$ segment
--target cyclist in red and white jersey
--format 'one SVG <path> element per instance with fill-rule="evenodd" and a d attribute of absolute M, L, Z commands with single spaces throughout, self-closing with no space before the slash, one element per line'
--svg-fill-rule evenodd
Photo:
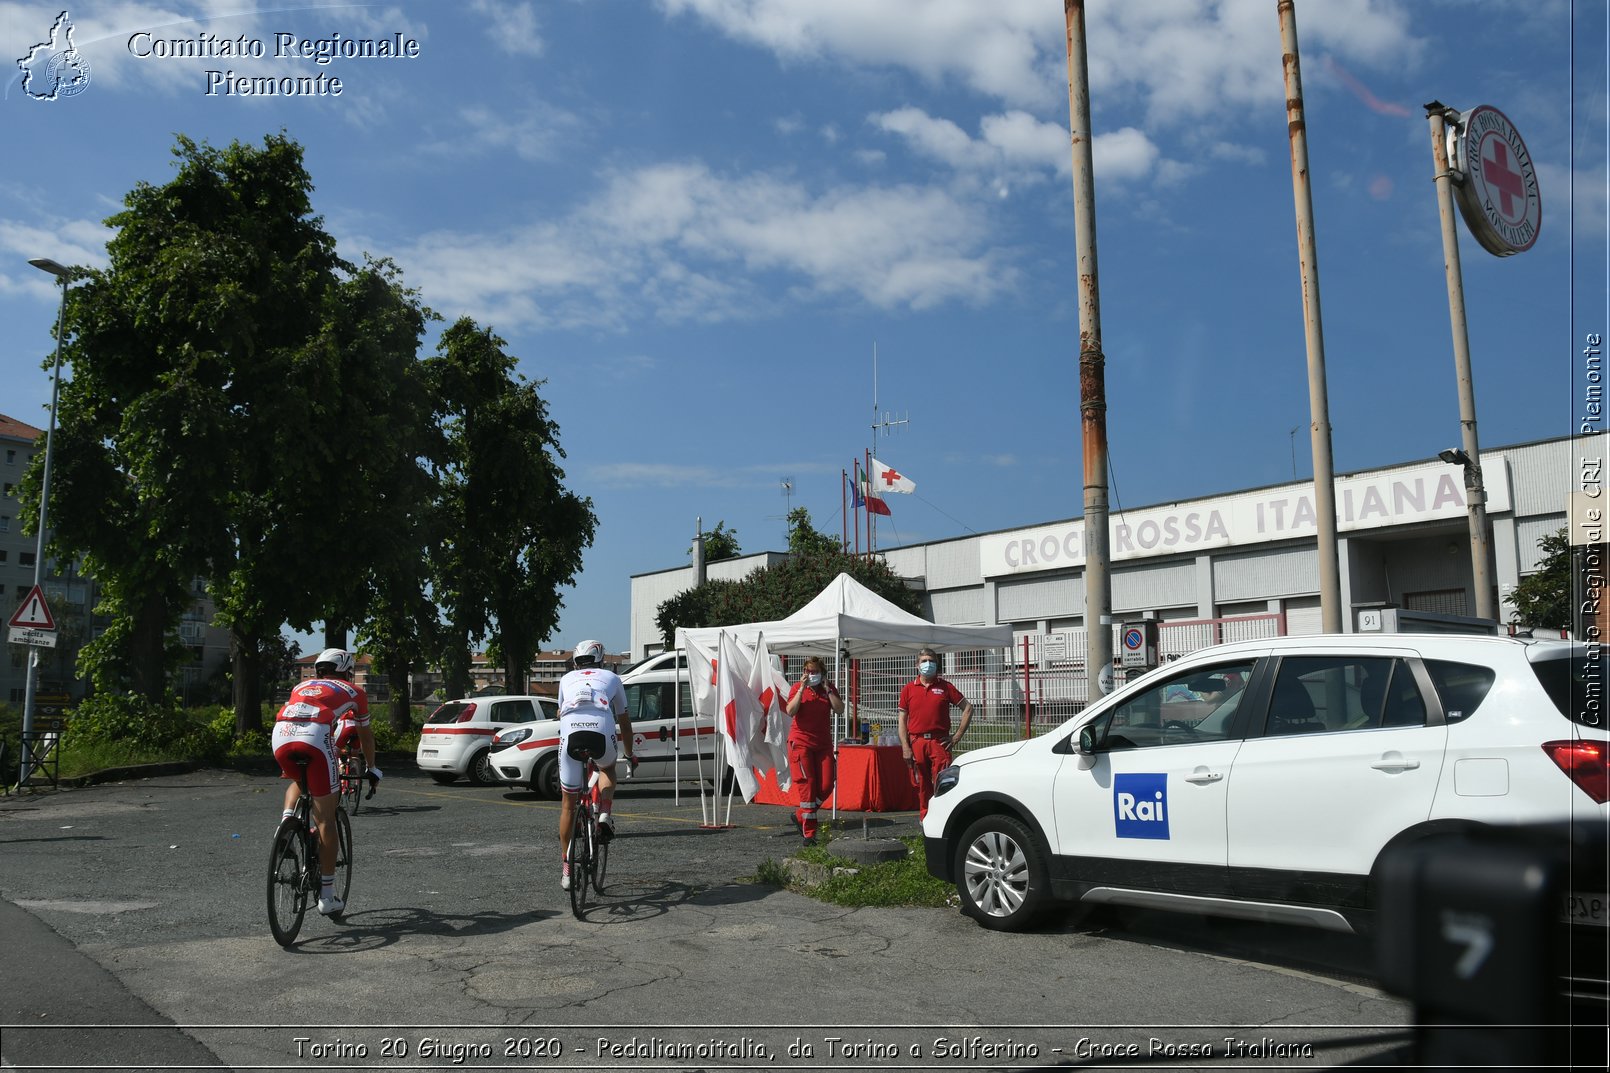
<path fill-rule="evenodd" d="M 291 780 L 284 797 L 283 817 L 291 817 L 302 792 L 297 780 L 297 758 L 306 758 L 308 791 L 313 796 L 313 815 L 318 828 L 322 882 L 318 910 L 325 915 L 339 914 L 345 905 L 333 892 L 337 839 L 334 822 L 339 784 L 334 727 L 337 722 L 350 718 L 370 767 L 371 786 L 377 784 L 381 774 L 374 764 L 374 739 L 369 727 L 367 693 L 351 681 L 355 661 L 348 651 L 328 648 L 315 659 L 315 677 L 295 687 L 286 703 L 277 714 L 272 739 L 273 754 L 285 778 Z"/>
<path fill-rule="evenodd" d="M 600 837 L 607 841 L 614 833 L 610 811 L 614 786 L 618 743 L 623 746 L 629 764 L 635 767 L 631 724 L 621 679 L 613 672 L 602 667 L 605 646 L 597 640 L 585 640 L 574 649 L 573 669 L 560 680 L 557 693 L 560 723 L 559 771 L 562 794 L 559 828 L 562 868 L 561 887 L 568 890 L 571 884 L 569 855 L 576 801 L 585 789 L 585 761 L 570 754 L 571 735 L 576 732 L 593 732 L 603 735 L 605 752 L 598 757 L 600 806 Z"/>

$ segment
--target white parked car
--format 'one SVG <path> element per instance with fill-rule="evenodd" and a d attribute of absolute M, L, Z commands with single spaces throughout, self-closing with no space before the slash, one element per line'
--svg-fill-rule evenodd
<path fill-rule="evenodd" d="M 517 695 L 492 695 L 465 698 L 444 703 L 429 716 L 422 730 L 416 753 L 416 765 L 439 783 L 449 784 L 465 774 L 477 785 L 495 785 L 499 781 L 493 773 L 489 758 L 495 733 L 508 727 L 557 718 L 557 700 L 549 697 Z"/>
<path fill-rule="evenodd" d="M 1376 870 L 1384 850 L 1431 836 L 1492 826 L 1572 820 L 1603 825 L 1610 817 L 1604 672 L 1610 651 L 1598 645 L 1462 635 L 1374 634 L 1291 637 L 1243 642 L 1201 650 L 1146 674 L 1044 736 L 967 753 L 941 775 L 923 827 L 927 869 L 957 886 L 963 911 L 989 929 L 1018 930 L 1053 903 L 1126 905 L 1304 924 L 1348 932 L 1371 922 Z M 1569 912 L 1579 924 L 1610 926 L 1604 889 L 1574 891 Z"/>
<path fill-rule="evenodd" d="M 713 719 L 694 716 L 685 657 L 668 651 L 625 668 L 621 674 L 634 736 L 633 751 L 641 762 L 632 780 L 679 777 L 689 779 L 713 777 L 716 737 Z M 556 710 L 551 721 L 501 730 L 493 744 L 489 765 L 496 778 L 505 783 L 527 787 L 545 798 L 556 799 L 560 796 L 558 769 L 559 730 Z M 680 696 L 681 720 L 676 719 L 678 692 Z M 679 690 L 677 680 L 679 663 L 681 678 Z"/>

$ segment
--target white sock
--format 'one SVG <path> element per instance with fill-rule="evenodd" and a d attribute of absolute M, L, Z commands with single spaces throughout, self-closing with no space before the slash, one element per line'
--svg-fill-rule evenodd
<path fill-rule="evenodd" d="M 602 811 L 599 816 L 599 822 L 603 824 L 611 824 L 611 813 L 607 811 Z"/>

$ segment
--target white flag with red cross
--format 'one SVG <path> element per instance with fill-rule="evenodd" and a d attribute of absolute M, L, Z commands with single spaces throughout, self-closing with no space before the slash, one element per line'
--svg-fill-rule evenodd
<path fill-rule="evenodd" d="M 760 701 L 749 685 L 749 660 L 741 645 L 724 631 L 719 638 L 716 677 L 717 727 L 727 747 L 728 760 L 745 801 L 752 801 L 759 787 L 753 771 L 753 759 L 749 746 L 753 728 L 761 719 Z"/>
<path fill-rule="evenodd" d="M 787 680 L 773 665 L 764 637 L 760 635 L 757 639 L 748 685 L 756 695 L 760 706 L 760 719 L 750 729 L 749 745 L 754 766 L 761 771 L 774 771 L 779 789 L 786 792 L 790 788 L 791 782 L 787 751 L 788 732 L 791 721 L 785 709 L 789 689 Z"/>
<path fill-rule="evenodd" d="M 892 467 L 872 457 L 870 461 L 869 482 L 872 489 L 879 494 L 894 493 L 914 493 L 916 487 L 915 483 Z"/>

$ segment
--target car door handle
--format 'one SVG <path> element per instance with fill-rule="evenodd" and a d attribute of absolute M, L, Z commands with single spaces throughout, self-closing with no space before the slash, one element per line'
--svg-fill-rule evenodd
<path fill-rule="evenodd" d="M 659 729 L 659 739 L 662 743 L 669 738 L 669 729 L 663 725 Z"/>
<path fill-rule="evenodd" d="M 1371 764 L 1373 769 L 1390 772 L 1398 772 L 1420 768 L 1420 761 L 1416 759 L 1410 759 L 1399 757 L 1385 757 Z"/>
<path fill-rule="evenodd" d="M 1205 771 L 1198 771 L 1184 777 L 1185 781 L 1197 784 L 1208 784 L 1219 781 L 1223 778 L 1223 773 L 1219 772 Z"/>

